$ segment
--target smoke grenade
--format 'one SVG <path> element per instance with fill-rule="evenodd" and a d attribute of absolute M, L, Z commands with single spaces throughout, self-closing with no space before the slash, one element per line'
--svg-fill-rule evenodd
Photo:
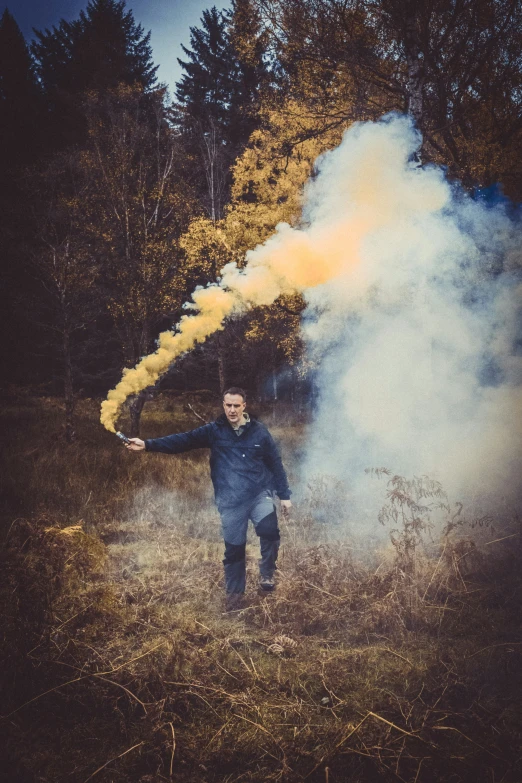
<path fill-rule="evenodd" d="M 119 431 L 115 433 L 118 438 L 126 445 L 130 444 L 131 442 L 130 440 L 126 435 Z"/>

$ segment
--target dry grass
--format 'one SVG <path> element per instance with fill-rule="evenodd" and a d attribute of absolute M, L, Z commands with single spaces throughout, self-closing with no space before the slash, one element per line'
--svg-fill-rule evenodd
<path fill-rule="evenodd" d="M 171 459 L 148 455 L 134 459 L 94 425 L 95 405 L 83 403 L 79 443 L 70 447 L 50 436 L 59 415 L 52 403 L 28 401 L 9 413 L 5 430 L 11 439 L 2 470 L 7 489 L 3 509 L 3 719 L 5 780 L 23 783 L 178 781 L 185 783 L 384 781 L 482 783 L 521 781 L 519 716 L 522 642 L 518 617 L 521 582 L 513 540 L 478 549 L 451 530 L 432 558 L 414 546 L 414 560 L 395 544 L 372 566 L 355 559 L 348 542 L 328 540 L 324 526 L 315 522 L 310 503 L 284 525 L 277 593 L 265 597 L 255 593 L 256 541 L 248 546 L 249 591 L 246 609 L 226 616 L 222 604 L 222 552 L 217 515 L 212 507 L 205 455 Z M 173 430 L 197 425 L 171 401 L 148 414 L 147 435 L 164 431 L 168 414 L 174 419 Z M 287 442 L 298 443 L 303 430 L 286 423 Z M 386 485 L 376 483 L 376 492 L 385 493 Z"/>

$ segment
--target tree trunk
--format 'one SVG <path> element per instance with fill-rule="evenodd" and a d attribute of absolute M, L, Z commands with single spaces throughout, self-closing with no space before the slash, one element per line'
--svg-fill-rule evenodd
<path fill-rule="evenodd" d="M 218 375 L 219 384 L 221 393 L 225 390 L 227 383 L 226 365 L 224 345 L 224 338 L 222 333 L 218 333 L 216 340 L 217 355 Z"/>
<path fill-rule="evenodd" d="M 210 193 L 211 213 L 211 217 L 212 223 L 216 221 L 217 212 L 216 207 L 215 179 L 215 155 L 212 154 L 210 157 L 209 166 L 209 187 Z"/>
<path fill-rule="evenodd" d="M 407 80 L 406 84 L 407 100 L 407 108 L 408 112 L 413 118 L 417 127 L 422 129 L 423 109 L 424 70 L 422 61 L 419 56 L 419 51 L 407 56 Z"/>
<path fill-rule="evenodd" d="M 135 367 L 139 362 L 142 356 L 148 353 L 150 349 L 150 320 L 144 319 L 140 331 L 129 326 L 125 326 L 124 339 L 124 357 L 125 365 L 129 367 Z M 132 397 L 129 404 L 130 424 L 130 437 L 139 437 L 140 427 L 140 420 L 142 411 L 147 398 L 147 389 L 143 389 L 137 394 Z"/>
<path fill-rule="evenodd" d="M 272 370 L 272 392 L 273 396 L 272 415 L 272 419 L 275 423 L 276 415 L 276 411 L 278 396 L 277 369 L 274 363 Z"/>
<path fill-rule="evenodd" d="M 222 218 L 222 205 L 223 175 L 220 152 L 220 146 L 219 139 L 214 121 L 210 118 L 209 123 L 209 129 L 206 133 L 201 127 L 203 158 L 209 198 L 209 212 L 212 223 Z"/>
<path fill-rule="evenodd" d="M 73 375 L 69 327 L 65 324 L 63 332 L 63 338 L 62 345 L 64 365 L 64 391 L 65 413 L 65 437 L 67 442 L 71 443 L 76 439 L 76 435 L 74 425 L 74 413 L 75 403 L 73 383 Z"/>
<path fill-rule="evenodd" d="M 417 19 L 413 14 L 406 22 L 406 28 L 405 41 L 407 70 L 406 85 L 407 112 L 413 119 L 417 128 L 423 132 L 423 97 L 425 78 L 424 64 L 417 31 Z M 414 155 L 414 160 L 420 165 L 422 162 L 421 153 L 420 151 Z"/>
<path fill-rule="evenodd" d="M 130 420 L 130 437 L 139 437 L 141 415 L 146 399 L 146 390 L 142 390 L 139 394 L 135 395 L 129 406 Z"/>

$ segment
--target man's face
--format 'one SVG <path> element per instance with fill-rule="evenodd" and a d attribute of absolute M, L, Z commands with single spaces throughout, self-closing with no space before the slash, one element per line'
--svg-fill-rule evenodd
<path fill-rule="evenodd" d="M 242 396 L 235 394 L 225 394 L 223 401 L 223 405 L 226 417 L 230 423 L 234 425 L 240 422 L 244 412 L 246 404 Z"/>

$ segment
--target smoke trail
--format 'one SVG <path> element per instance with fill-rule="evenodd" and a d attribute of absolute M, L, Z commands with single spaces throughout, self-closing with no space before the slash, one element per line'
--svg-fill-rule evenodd
<path fill-rule="evenodd" d="M 233 294 L 216 285 L 197 290 L 192 294 L 192 306 L 198 310 L 197 316 L 182 316 L 177 333 L 168 331 L 161 334 L 158 339 L 158 349 L 152 354 L 142 359 L 135 368 L 124 370 L 122 379 L 108 395 L 101 407 L 101 422 L 110 432 L 115 432 L 115 422 L 123 404 L 129 395 L 136 394 L 155 382 L 167 370 L 177 357 L 191 349 L 196 343 L 204 341 L 207 337 L 222 327 L 224 319 L 233 312 L 239 304 Z"/>
<path fill-rule="evenodd" d="M 157 351 L 127 372 L 102 407 L 102 422 L 110 430 L 125 398 L 153 383 L 177 357 L 221 327 L 225 318 L 253 306 L 271 304 L 281 293 L 301 291 L 309 302 L 303 328 L 311 350 L 319 359 L 319 405 L 310 436 L 304 474 L 329 473 L 347 482 L 355 495 L 365 493 L 358 479 L 365 467 L 385 465 L 400 473 L 427 473 L 442 480 L 450 490 L 471 494 L 477 487 L 495 496 L 517 486 L 520 463 L 522 355 L 518 323 L 520 304 L 520 230 L 501 206 L 491 209 L 472 200 L 445 180 L 443 172 L 435 166 L 420 168 L 409 162 L 421 141 L 408 118 L 392 116 L 376 123 L 360 123 L 347 130 L 340 146 L 317 161 L 317 176 L 308 184 L 301 226 L 297 229 L 281 223 L 268 241 L 248 253 L 244 269 L 228 264 L 219 283 L 194 292 L 191 306 L 197 312 L 183 317 L 176 332 L 162 333 Z"/>

